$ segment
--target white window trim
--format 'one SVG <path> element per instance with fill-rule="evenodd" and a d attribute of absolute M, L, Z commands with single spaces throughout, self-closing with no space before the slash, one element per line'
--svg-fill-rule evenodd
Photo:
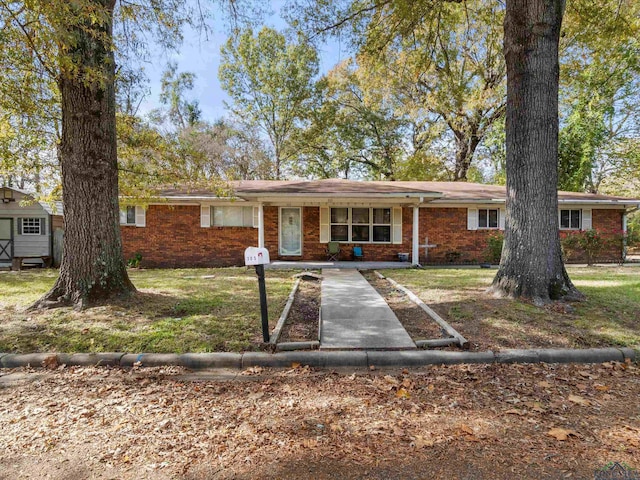
<path fill-rule="evenodd" d="M 477 208 L 477 230 L 500 230 L 501 220 L 500 222 L 501 214 L 501 208 Z M 487 225 L 489 222 L 489 211 L 496 210 L 497 212 L 497 223 L 495 227 L 485 226 L 487 227 L 480 226 L 480 211 L 487 211 Z"/>
<path fill-rule="evenodd" d="M 122 213 L 121 217 L 120 218 L 120 225 L 129 226 L 136 226 L 135 213 L 135 208 L 137 207 L 131 206 L 124 206 L 126 207 L 119 209 Z M 128 211 L 126 211 L 130 208 L 134 209 L 133 210 L 134 214 L 133 222 L 128 222 Z"/>
<path fill-rule="evenodd" d="M 329 223 L 328 225 L 329 241 L 345 244 L 355 243 L 356 244 L 373 244 L 388 245 L 393 244 L 393 208 L 389 206 L 361 207 L 360 206 L 352 207 L 337 207 L 329 207 Z M 369 208 L 369 223 L 353 223 L 352 208 Z M 352 227 L 355 226 L 363 226 L 365 225 L 369 227 L 369 241 L 352 240 Z M 331 236 L 331 227 L 335 225 L 346 225 L 348 228 L 348 240 L 333 240 Z M 390 240 L 385 242 L 373 240 L 373 227 L 382 226 L 389 227 L 390 231 Z M 348 212 L 347 218 L 347 222 L 332 223 L 331 218 L 331 208 L 347 208 Z M 388 209 L 390 216 L 390 223 L 374 223 L 373 209 Z"/>
<path fill-rule="evenodd" d="M 255 214 L 254 207 L 249 205 L 210 205 L 210 226 L 216 228 L 256 228 L 255 221 Z M 243 224 L 245 220 L 244 215 L 244 208 L 251 208 L 250 221 L 251 225 L 219 225 L 215 224 L 215 216 L 214 209 L 216 208 L 238 208 L 243 209 L 242 216 Z"/>
<path fill-rule="evenodd" d="M 582 230 L 582 226 L 583 214 L 582 209 L 576 208 L 563 208 L 558 210 L 558 215 L 559 229 L 562 231 L 578 231 Z M 571 225 L 571 211 L 578 211 L 579 219 L 579 223 L 578 227 L 562 227 L 562 218 L 561 211 L 569 211 L 569 225 Z"/>
<path fill-rule="evenodd" d="M 22 224 L 21 235 L 24 236 L 38 236 L 42 235 L 43 223 L 43 218 L 41 217 L 22 217 L 21 220 Z M 25 230 L 25 220 L 37 220 L 38 222 L 38 232 L 36 233 L 26 233 Z M 34 227 L 34 225 L 33 224 L 30 228 Z"/>

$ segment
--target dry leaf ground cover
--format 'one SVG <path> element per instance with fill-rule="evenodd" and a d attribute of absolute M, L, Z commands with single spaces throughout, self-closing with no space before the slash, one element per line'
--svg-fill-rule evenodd
<path fill-rule="evenodd" d="M 136 352 L 191 352 L 256 350 L 262 340 L 257 279 L 254 269 L 238 268 L 218 269 L 186 269 L 130 270 L 129 275 L 139 291 L 136 296 L 113 305 L 98 306 L 79 312 L 66 308 L 42 312 L 25 312 L 24 308 L 49 289 L 57 276 L 57 270 L 33 270 L 18 272 L 0 272 L 0 352 L 15 352 L 20 353 L 44 351 L 75 352 L 127 351 Z M 267 271 L 266 276 L 270 326 L 274 328 L 294 282 L 289 271 Z"/>
<path fill-rule="evenodd" d="M 321 302 L 321 284 L 320 280 L 302 280 L 299 285 L 294 298 L 294 301 L 288 315 L 280 337 L 278 342 L 316 341 L 320 339 L 318 337 L 319 329 L 319 313 Z"/>
<path fill-rule="evenodd" d="M 429 479 L 594 479 L 594 470 L 616 460 L 640 468 L 640 373 L 637 366 L 611 363 L 602 365 L 507 365 L 437 366 L 409 371 L 391 370 L 330 372 L 298 367 L 277 372 L 251 368 L 231 380 L 172 369 L 117 369 L 69 368 L 60 371 L 1 371 L 0 388 L 0 479 L 46 478 L 63 480 L 98 479 Z"/>
<path fill-rule="evenodd" d="M 407 295 L 396 288 L 385 279 L 381 279 L 371 271 L 366 271 L 361 273 L 367 280 L 385 300 L 413 340 L 437 339 L 442 337 L 441 328 L 425 311 L 412 301 L 411 301 Z"/>
<path fill-rule="evenodd" d="M 624 346 L 640 349 L 640 266 L 621 267 L 568 267 L 568 272 L 574 283 L 587 297 L 586 301 L 568 304 L 558 303 L 542 308 L 523 302 L 493 298 L 485 293 L 495 274 L 495 270 L 475 269 L 419 269 L 385 271 L 385 275 L 410 289 L 469 340 L 474 350 L 496 350 L 508 348 L 574 348 Z"/>

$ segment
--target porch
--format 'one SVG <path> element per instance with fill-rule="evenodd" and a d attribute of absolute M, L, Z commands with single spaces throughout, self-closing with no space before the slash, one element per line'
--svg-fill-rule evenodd
<path fill-rule="evenodd" d="M 309 270 L 324 269 L 328 268 L 333 269 L 350 269 L 369 270 L 392 269 L 404 269 L 413 267 L 411 262 L 360 261 L 337 261 L 333 262 L 325 261 L 288 261 L 276 260 L 265 266 L 266 269 L 296 269 Z"/>

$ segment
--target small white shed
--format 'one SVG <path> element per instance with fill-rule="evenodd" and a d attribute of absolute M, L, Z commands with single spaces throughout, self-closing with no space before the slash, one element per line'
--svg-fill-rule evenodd
<path fill-rule="evenodd" d="M 0 187 L 0 267 L 11 267 L 19 270 L 23 264 L 38 264 L 47 266 L 52 264 L 54 253 L 53 239 L 55 230 L 63 229 L 63 208 L 61 202 L 57 202 L 53 205 L 43 202 L 35 202 L 29 193 L 12 187 Z"/>

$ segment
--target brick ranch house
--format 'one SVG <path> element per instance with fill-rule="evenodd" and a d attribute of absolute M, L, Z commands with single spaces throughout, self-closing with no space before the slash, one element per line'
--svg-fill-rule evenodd
<path fill-rule="evenodd" d="M 162 191 L 156 200 L 145 206 L 126 207 L 121 212 L 121 227 L 125 259 L 142 255 L 142 265 L 150 267 L 194 267 L 242 265 L 244 249 L 250 245 L 268 248 L 272 260 L 326 261 L 327 242 L 341 242 L 341 260 L 351 260 L 353 246 L 361 246 L 367 261 L 397 261 L 400 253 L 406 253 L 413 264 L 458 262 L 471 263 L 485 262 L 488 236 L 505 227 L 505 187 L 461 182 L 403 182 L 331 180 L 313 181 L 241 181 L 232 183 L 233 195 L 226 197 L 217 196 L 212 191 L 171 189 Z M 559 191 L 559 222 L 562 233 L 596 229 L 609 232 L 626 230 L 626 213 L 639 207 L 640 201 L 621 197 Z M 624 253 L 621 245 L 607 251 L 604 260 L 618 261 Z"/>

